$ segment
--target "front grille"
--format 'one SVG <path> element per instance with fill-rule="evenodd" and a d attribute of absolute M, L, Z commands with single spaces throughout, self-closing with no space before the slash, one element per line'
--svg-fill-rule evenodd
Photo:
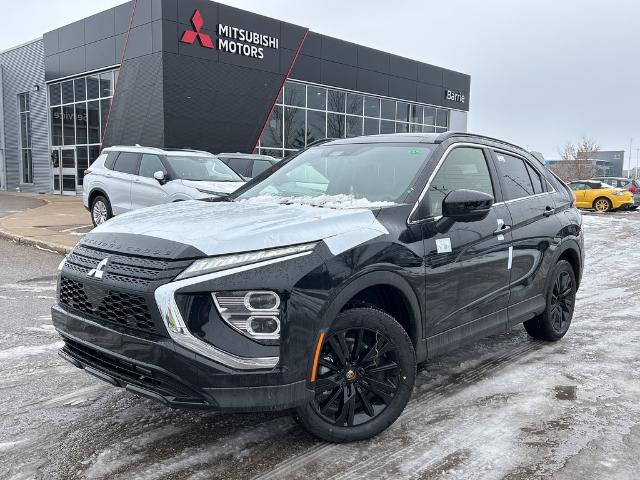
<path fill-rule="evenodd" d="M 183 401 L 202 401 L 201 397 L 197 395 L 188 387 L 166 374 L 140 366 L 65 337 L 65 345 L 62 350 L 86 366 L 90 366 L 110 375 L 119 381 L 124 386 L 130 384 L 153 391 L 167 397 L 174 397 Z"/>
<path fill-rule="evenodd" d="M 59 291 L 59 303 L 72 312 L 100 324 L 129 333 L 141 334 L 154 337 L 166 336 L 166 332 L 159 317 L 152 292 L 158 287 L 171 281 L 193 261 L 191 260 L 171 260 L 132 256 L 109 252 L 93 248 L 80 244 L 67 256 L 61 275 Z M 97 268 L 99 263 L 108 258 L 107 264 L 101 269 L 103 277 L 87 276 L 91 270 Z"/>
<path fill-rule="evenodd" d="M 144 297 L 116 291 L 96 285 L 84 284 L 66 277 L 62 277 L 60 283 L 60 289 L 59 293 L 60 303 L 75 311 L 86 315 L 102 324 L 140 331 L 151 334 L 158 334 L 156 327 Z"/>

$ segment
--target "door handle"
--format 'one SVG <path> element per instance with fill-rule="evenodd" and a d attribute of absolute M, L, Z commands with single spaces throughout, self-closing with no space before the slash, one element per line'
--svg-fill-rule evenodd
<path fill-rule="evenodd" d="M 555 209 L 549 206 L 546 206 L 545 209 L 544 213 L 543 211 L 543 216 L 548 217 L 554 214 L 555 213 Z"/>
<path fill-rule="evenodd" d="M 512 226 L 503 224 L 497 229 L 493 232 L 493 236 L 502 235 L 510 231 Z"/>

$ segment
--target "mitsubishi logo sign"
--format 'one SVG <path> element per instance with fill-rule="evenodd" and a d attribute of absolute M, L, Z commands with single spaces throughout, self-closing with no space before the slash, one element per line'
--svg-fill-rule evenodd
<path fill-rule="evenodd" d="M 96 268 L 90 270 L 87 274 L 88 277 L 92 277 L 98 279 L 98 280 L 102 280 L 104 272 L 104 270 L 103 270 L 106 266 L 109 260 L 109 257 L 108 257 L 100 261 L 96 267 Z"/>
<path fill-rule="evenodd" d="M 210 49 L 216 48 L 221 51 L 262 60 L 265 56 L 265 49 L 271 49 L 275 50 L 279 49 L 279 38 L 234 26 L 223 24 L 218 24 L 216 29 L 217 41 L 217 47 L 214 43 L 210 35 L 201 32 L 204 21 L 199 10 L 195 10 L 191 18 L 191 23 L 194 30 L 185 30 L 178 41 L 188 44 L 194 44 L 197 38 L 201 46 Z"/>
<path fill-rule="evenodd" d="M 195 30 L 185 30 L 181 37 L 180 42 L 189 44 L 193 44 L 197 37 L 202 47 L 213 49 L 214 45 L 212 40 L 210 36 L 200 31 L 204 23 L 204 22 L 199 10 L 196 10 L 193 15 L 191 19 L 191 23 L 194 29 Z"/>

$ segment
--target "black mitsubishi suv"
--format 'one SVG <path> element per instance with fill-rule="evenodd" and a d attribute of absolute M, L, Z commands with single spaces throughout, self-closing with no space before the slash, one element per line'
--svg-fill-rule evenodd
<path fill-rule="evenodd" d="M 507 142 L 465 133 L 383 135 L 336 140 L 313 146 L 271 167 L 230 196 L 210 201 L 189 201 L 134 211 L 114 218 L 87 234 L 60 265 L 58 301 L 52 310 L 53 322 L 65 342 L 59 354 L 77 367 L 113 385 L 177 408 L 208 408 L 223 411 L 291 410 L 306 429 L 327 441 L 344 442 L 371 438 L 392 424 L 402 412 L 411 395 L 417 364 L 456 346 L 522 324 L 533 338 L 555 342 L 565 335 L 571 322 L 584 259 L 582 223 L 570 190 L 532 154 Z"/>

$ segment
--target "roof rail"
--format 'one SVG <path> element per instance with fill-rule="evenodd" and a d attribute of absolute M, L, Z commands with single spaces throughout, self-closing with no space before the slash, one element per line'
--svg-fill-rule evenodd
<path fill-rule="evenodd" d="M 442 133 L 438 136 L 437 143 L 440 143 L 452 137 L 471 137 L 480 138 L 498 143 L 512 147 L 527 152 L 524 148 L 518 145 L 498 139 L 489 136 L 478 134 L 471 133 L 467 132 L 447 131 Z"/>
<path fill-rule="evenodd" d="M 136 149 L 153 150 L 159 152 L 163 152 L 163 149 L 162 149 L 158 147 L 149 147 L 138 145 L 111 145 L 113 146 L 106 147 L 104 148 L 117 149 Z"/>

